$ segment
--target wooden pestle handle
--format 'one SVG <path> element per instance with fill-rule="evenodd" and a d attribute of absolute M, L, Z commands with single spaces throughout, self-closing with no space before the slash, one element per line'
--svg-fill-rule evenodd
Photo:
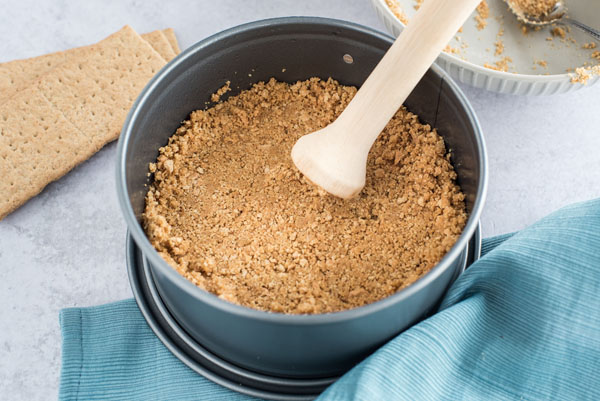
<path fill-rule="evenodd" d="M 297 168 L 311 181 L 332 194 L 346 199 L 354 196 L 361 191 L 365 184 L 367 156 L 373 143 L 445 46 L 468 17 L 480 0 L 426 0 L 419 10 L 370 75 L 352 100 L 342 113 L 333 123 L 318 131 L 301 137 L 292 148 L 291 157 Z"/>
<path fill-rule="evenodd" d="M 334 141 L 344 145 L 352 153 L 362 150 L 368 152 L 376 139 L 441 52 L 481 0 L 425 0 L 418 11 L 375 68 L 350 103 L 336 121 L 337 129 L 331 134 L 344 136 Z M 344 152 L 343 148 L 338 151 Z"/>

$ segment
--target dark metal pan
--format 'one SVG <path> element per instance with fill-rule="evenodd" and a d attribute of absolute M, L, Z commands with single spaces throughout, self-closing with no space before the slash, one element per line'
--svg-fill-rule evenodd
<path fill-rule="evenodd" d="M 359 308 L 335 313 L 314 315 L 290 315 L 263 312 L 232 304 L 198 288 L 183 278 L 163 260 L 150 244 L 140 224 L 148 181 L 148 163 L 155 161 L 159 150 L 192 110 L 205 108 L 212 94 L 229 79 L 233 94 L 250 87 L 253 83 L 273 77 L 290 82 L 316 76 L 323 78 L 333 77 L 344 84 L 360 86 L 392 42 L 392 38 L 371 29 L 347 22 L 321 18 L 291 17 L 254 22 L 227 30 L 202 41 L 186 50 L 159 72 L 145 88 L 130 111 L 119 141 L 117 169 L 117 185 L 120 204 L 131 235 L 147 261 L 159 294 L 171 314 L 192 338 L 215 355 L 242 368 L 269 375 L 292 378 L 322 378 L 335 376 L 345 371 L 389 339 L 412 325 L 433 309 L 463 266 L 468 242 L 475 232 L 483 206 L 487 184 L 487 165 L 483 136 L 474 112 L 458 87 L 438 66 L 432 66 L 404 104 L 425 122 L 437 128 L 451 151 L 460 186 L 465 194 L 469 217 L 466 227 L 455 245 L 433 269 L 412 285 L 385 299 Z M 346 54 L 352 55 L 353 63 L 343 61 Z"/>

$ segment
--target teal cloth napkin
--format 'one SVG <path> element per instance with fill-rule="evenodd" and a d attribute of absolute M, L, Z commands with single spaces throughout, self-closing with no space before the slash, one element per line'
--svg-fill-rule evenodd
<path fill-rule="evenodd" d="M 322 394 L 319 400 L 600 400 L 600 199 L 561 209 L 519 233 L 493 238 L 484 242 L 484 256 L 464 273 L 449 290 L 438 313 L 399 335 L 345 375 Z M 60 400 L 247 400 L 252 399 L 221 387 L 196 374 L 171 355 L 150 330 L 132 299 L 97 307 L 64 309 L 60 314 L 63 342 Z"/>

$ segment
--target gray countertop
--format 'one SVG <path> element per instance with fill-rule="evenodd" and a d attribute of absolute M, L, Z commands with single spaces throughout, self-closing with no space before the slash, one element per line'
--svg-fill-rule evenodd
<path fill-rule="evenodd" d="M 66 307 L 96 305 L 131 297 L 125 266 L 125 225 L 121 217 L 115 193 L 114 170 L 116 143 L 112 143 L 58 181 L 50 185 L 38 196 L 0 222 L 0 394 L 0 398 L 14 400 L 44 400 L 57 398 L 60 365 L 60 335 L 58 319 L 59 310 Z M 483 235 L 489 236 L 520 229 L 563 205 L 600 196 L 600 85 L 574 93 L 551 97 L 516 97 L 499 95 L 467 87 L 463 87 L 479 118 L 486 137 L 490 163 L 490 182 L 488 198 L 482 219 Z M 95 42 L 129 23 L 140 33 L 173 26 L 183 48 L 225 28 L 249 21 L 270 17 L 296 15 L 317 15 L 354 21 L 384 31 L 367 0 L 299 0 L 141 1 L 13 1 L 1 0 L 0 5 L 3 15 L 0 27 L 0 62 L 33 56 Z"/>

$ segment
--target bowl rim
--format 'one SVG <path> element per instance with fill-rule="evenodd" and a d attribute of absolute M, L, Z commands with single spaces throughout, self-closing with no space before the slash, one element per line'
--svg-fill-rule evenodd
<path fill-rule="evenodd" d="M 460 66 L 467 69 L 473 70 L 478 73 L 491 76 L 503 80 L 511 80 L 527 82 L 560 82 L 571 79 L 573 75 L 568 73 L 544 75 L 540 74 L 530 74 L 514 73 L 495 70 L 488 68 L 482 66 L 460 58 L 452 54 L 441 52 L 439 56 L 449 62 Z M 405 24 L 400 21 L 390 9 L 384 0 L 371 0 L 375 7 L 380 8 L 392 21 L 403 29 L 405 28 Z"/>
<path fill-rule="evenodd" d="M 144 88 L 129 111 L 118 142 L 116 170 L 116 181 L 118 202 L 130 232 L 143 254 L 154 267 L 159 269 L 182 291 L 204 303 L 225 313 L 275 324 L 292 324 L 298 326 L 320 324 L 328 324 L 351 320 L 385 309 L 420 291 L 444 272 L 462 251 L 477 228 L 487 193 L 488 177 L 488 163 L 485 143 L 479 122 L 472 107 L 459 87 L 438 65 L 434 64 L 429 68 L 442 77 L 456 95 L 474 128 L 482 178 L 479 182 L 474 205 L 463 231 L 454 245 L 432 269 L 409 286 L 381 300 L 355 308 L 336 312 L 317 314 L 288 314 L 264 311 L 234 304 L 198 287 L 182 276 L 163 259 L 151 244 L 136 217 L 129 199 L 126 181 L 126 156 L 133 133 L 133 127 L 142 108 L 150 102 L 154 91 L 158 84 L 186 60 L 211 45 L 244 32 L 269 28 L 302 24 L 342 28 L 369 35 L 390 43 L 394 40 L 391 36 L 356 23 L 323 17 L 281 17 L 255 21 L 230 28 L 203 39 L 185 50 L 160 70 Z"/>

